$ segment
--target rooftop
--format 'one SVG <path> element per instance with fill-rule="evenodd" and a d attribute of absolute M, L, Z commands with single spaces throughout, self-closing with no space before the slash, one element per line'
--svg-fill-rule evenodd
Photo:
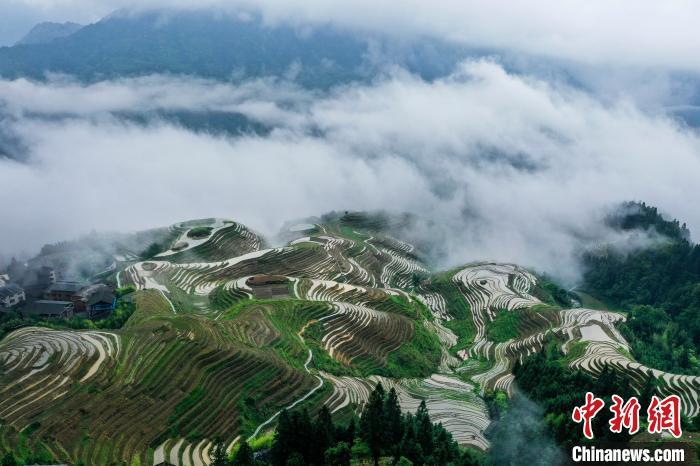
<path fill-rule="evenodd" d="M 63 313 L 67 307 L 72 307 L 74 303 L 67 301 L 38 300 L 33 303 L 28 309 L 29 314 L 48 315 L 59 315 Z"/>
<path fill-rule="evenodd" d="M 85 283 L 70 281 L 60 281 L 51 285 L 48 290 L 50 292 L 63 292 L 76 293 L 85 287 L 86 285 Z"/>
<path fill-rule="evenodd" d="M 257 275 L 249 277 L 246 281 L 246 284 L 250 286 L 260 286 L 272 284 L 279 284 L 286 283 L 288 280 L 286 276 L 280 275 Z"/>

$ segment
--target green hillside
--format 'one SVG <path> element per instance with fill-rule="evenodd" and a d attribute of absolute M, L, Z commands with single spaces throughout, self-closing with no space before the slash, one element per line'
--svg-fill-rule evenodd
<path fill-rule="evenodd" d="M 612 311 L 570 307 L 568 293 L 516 264 L 476 263 L 443 272 L 433 270 L 417 247 L 399 238 L 412 219 L 381 214 L 337 213 L 297 231 L 284 231 L 288 243 L 271 249 L 257 233 L 232 220 L 204 219 L 176 224 L 153 237 L 159 243 L 146 260 L 126 253 L 105 279 L 137 291 L 122 297 L 121 312 L 108 323 L 27 321 L 9 329 L 0 343 L 0 450 L 12 452 L 23 461 L 59 461 L 88 464 L 153 464 L 164 461 L 180 465 L 209 464 L 218 441 L 229 454 L 247 440 L 254 449 L 266 450 L 282 410 L 306 410 L 314 418 L 324 405 L 335 418 L 347 423 L 361 413 L 377 383 L 396 392 L 401 410 L 410 414 L 425 408 L 432 422 L 440 423 L 460 447 L 487 452 L 491 441 L 487 430 L 514 391 L 514 376 L 536 378 L 544 363 L 518 368 L 523 359 L 553 345 L 563 353 L 555 362 L 562 373 L 588 373 L 588 381 L 612 372 L 635 391 L 654 385 L 659 394 L 677 393 L 683 400 L 684 415 L 692 419 L 700 410 L 697 400 L 698 377 L 655 372 L 631 359 L 635 350 L 617 330 L 625 315 Z"/>

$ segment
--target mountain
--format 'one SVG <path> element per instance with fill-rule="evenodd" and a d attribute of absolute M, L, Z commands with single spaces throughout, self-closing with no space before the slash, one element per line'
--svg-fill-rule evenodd
<path fill-rule="evenodd" d="M 22 39 L 18 41 L 16 45 L 22 45 L 41 44 L 48 43 L 56 39 L 68 36 L 76 32 L 83 27 L 82 25 L 70 22 L 60 23 L 46 22 L 42 22 L 33 27 Z"/>
<path fill-rule="evenodd" d="M 283 24 L 271 26 L 265 24 L 258 18 L 247 19 L 208 12 L 193 12 L 183 13 L 159 11 L 136 14 L 117 12 L 68 36 L 55 39 L 49 42 L 0 48 L 0 75 L 7 78 L 26 77 L 41 79 L 49 72 L 70 74 L 86 80 L 160 73 L 187 74 L 219 79 L 237 79 L 271 76 L 288 78 L 310 87 L 326 87 L 353 80 L 370 78 L 381 68 L 398 64 L 429 78 L 445 74 L 467 53 L 462 48 L 430 39 L 405 42 L 374 34 L 360 34 L 331 27 L 297 28 Z"/>
<path fill-rule="evenodd" d="M 412 218 L 347 212 L 334 214 L 283 229 L 284 246 L 272 247 L 252 230 L 232 220 L 210 219 L 185 222 L 152 232 L 153 245 L 143 252 L 120 252 L 105 279 L 120 289 L 117 317 L 95 323 L 79 319 L 45 322 L 0 316 L 4 337 L 0 342 L 0 384 L 5 390 L 0 403 L 0 447 L 17 446 L 17 453 L 34 461 L 94 464 L 208 464 L 217 438 L 229 446 L 248 438 L 256 450 L 268 449 L 279 413 L 284 408 L 307 409 L 314 418 L 324 405 L 343 423 L 355 418 L 378 382 L 397 391 L 400 408 L 407 413 L 420 410 L 423 399 L 431 420 L 442 424 L 462 447 L 484 452 L 490 445 L 489 429 L 514 389 L 513 372 L 536 397 L 541 376 L 548 386 L 566 386 L 566 403 L 582 401 L 586 387 L 607 386 L 614 366 L 616 381 L 631 390 L 655 384 L 660 394 L 676 393 L 683 399 L 682 412 L 690 418 L 698 414 L 698 377 L 671 375 L 641 365 L 632 359 L 627 342 L 615 328 L 626 316 L 614 311 L 574 308 L 564 291 L 516 264 L 471 263 L 446 272 L 432 269 L 419 248 L 401 239 Z M 569 419 L 570 411 L 547 413 L 547 420 Z M 551 363 L 541 359 L 559 352 L 566 353 Z M 579 429 L 566 430 L 578 440 Z"/>
<path fill-rule="evenodd" d="M 634 230 L 651 236 L 656 241 L 648 247 L 622 252 L 617 248 L 610 246 L 593 251 L 585 255 L 584 287 L 613 307 L 629 310 L 629 319 L 619 327 L 639 361 L 660 369 L 687 374 L 700 375 L 700 364 L 695 356 L 700 345 L 700 245 L 693 243 L 686 225 L 663 217 L 656 208 L 642 203 L 626 203 L 607 220 L 610 225 L 622 231 Z"/>

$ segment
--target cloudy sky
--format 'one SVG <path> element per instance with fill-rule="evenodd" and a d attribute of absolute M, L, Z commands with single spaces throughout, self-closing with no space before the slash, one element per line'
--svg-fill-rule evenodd
<path fill-rule="evenodd" d="M 103 0 L 3 0 L 0 5 L 0 42 L 7 44 L 16 40 L 37 21 L 73 21 L 84 23 L 93 22 L 119 8 L 191 8 L 214 7 L 232 10 L 246 9 L 262 12 L 269 21 L 289 21 L 303 23 L 320 22 L 392 32 L 399 34 L 429 34 L 472 45 L 519 50 L 535 54 L 589 63 L 604 63 L 678 68 L 700 71 L 700 35 L 697 31 L 697 20 L 700 16 L 700 3 L 693 0 L 660 1 L 656 0 L 615 0 L 603 2 L 576 0 L 557 2 L 546 0 L 440 0 L 433 2 L 417 0 L 274 0 Z"/>
<path fill-rule="evenodd" d="M 0 159 L 0 186 L 22 201 L 2 206 L 4 225 L 0 230 L 0 254 L 34 250 L 45 242 L 72 238 L 91 230 L 125 230 L 158 226 L 189 218 L 229 216 L 271 234 L 286 220 L 336 210 L 388 209 L 413 212 L 433 223 L 423 234 L 445 242 L 444 267 L 482 258 L 519 262 L 573 283 L 578 275 L 576 256 L 580 249 L 604 241 L 625 241 L 602 226 L 600 220 L 617 202 L 642 199 L 687 222 L 696 235 L 700 232 L 700 211 L 692 201 L 700 197 L 700 135 L 668 112 L 668 104 L 683 105 L 693 99 L 700 66 L 700 36 L 691 20 L 700 17 L 700 3 L 631 1 L 581 2 L 418 1 L 292 2 L 265 0 L 257 3 L 269 22 L 330 22 L 358 28 L 383 29 L 406 35 L 427 34 L 472 45 L 493 47 L 528 57 L 523 71 L 510 72 L 496 56 L 461 62 L 449 76 L 429 83 L 400 69 L 369 84 L 347 86 L 322 93 L 303 90 L 293 83 L 264 79 L 236 85 L 191 78 L 155 76 L 84 84 L 59 76 L 44 83 L 0 80 L 0 102 L 4 116 L 0 128 L 26 150 L 22 161 Z M 121 111 L 206 110 L 238 113 L 273 128 L 270 134 L 236 137 L 192 131 L 154 117 L 139 125 L 118 117 Z M 126 4 L 115 0 L 11 0 L 0 5 L 2 21 L 71 20 L 87 23 Z M 538 61 L 565 61 L 578 78 L 594 84 L 585 88 L 537 73 Z M 248 2 L 224 2 L 231 8 L 253 8 Z M 192 2 L 182 0 L 173 2 L 186 9 Z M 7 29 L 5 42 L 15 40 Z"/>

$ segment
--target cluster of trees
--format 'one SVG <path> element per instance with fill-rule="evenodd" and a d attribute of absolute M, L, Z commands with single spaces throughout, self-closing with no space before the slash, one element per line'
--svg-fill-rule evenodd
<path fill-rule="evenodd" d="M 22 454 L 16 455 L 11 452 L 6 452 L 0 459 L 0 466 L 17 466 L 28 465 L 47 464 L 54 463 L 54 460 L 51 454 L 44 450 L 40 450 L 38 451 L 26 451 Z"/>
<path fill-rule="evenodd" d="M 629 203 L 624 206 L 621 214 L 610 219 L 611 226 L 624 230 L 644 231 L 652 235 L 661 235 L 661 240 L 654 246 L 633 251 L 621 252 L 611 247 L 589 253 L 585 256 L 586 270 L 584 277 L 586 287 L 612 305 L 630 311 L 629 320 L 621 326 L 621 331 L 630 343 L 634 356 L 641 362 L 656 368 L 674 372 L 700 375 L 700 367 L 696 359 L 697 348 L 700 343 L 700 245 L 690 243 L 688 229 L 676 220 L 667 221 L 658 213 L 657 209 L 644 204 Z"/>
<path fill-rule="evenodd" d="M 156 242 L 151 242 L 148 247 L 139 254 L 141 258 L 145 260 L 150 259 L 157 255 L 166 250 L 164 246 L 160 243 Z"/>
<path fill-rule="evenodd" d="M 460 449 L 450 434 L 439 424 L 433 424 L 423 401 L 415 414 L 402 414 L 395 389 L 386 392 L 379 383 L 369 398 L 358 423 L 353 417 L 347 424 L 334 423 L 330 411 L 324 406 L 319 412 L 315 420 L 311 419 L 307 411 L 283 411 L 280 415 L 271 450 L 254 455 L 247 442 L 242 443 L 233 460 L 227 460 L 224 445 L 220 444 L 214 449 L 213 466 L 242 466 L 257 465 L 292 466 L 310 465 L 349 466 L 353 460 L 366 460 L 371 458 L 377 466 L 380 458 L 391 457 L 392 464 L 409 465 L 479 465 L 479 457 L 472 451 Z"/>
<path fill-rule="evenodd" d="M 679 315 L 675 316 L 661 308 L 645 305 L 631 307 L 629 311 L 627 321 L 620 325 L 620 331 L 630 344 L 632 352 L 638 360 L 651 367 L 662 369 L 670 372 L 699 375 L 700 367 L 696 358 L 697 344 L 694 339 L 699 335 L 697 327 L 700 323 L 697 309 L 688 309 Z M 700 296 L 700 285 L 697 292 Z"/>
<path fill-rule="evenodd" d="M 544 419 L 549 431 L 560 445 L 569 445 L 585 441 L 581 426 L 572 420 L 571 415 L 574 407 L 584 404 L 586 392 L 590 392 L 605 400 L 607 406 L 611 406 L 613 393 L 625 399 L 636 395 L 642 406 L 648 406 L 652 396 L 657 392 L 653 380 L 648 381 L 638 396 L 634 391 L 628 380 L 620 376 L 613 370 L 606 367 L 597 379 L 579 370 L 573 372 L 567 365 L 567 361 L 560 350 L 560 342 L 552 340 L 540 352 L 525 359 L 522 363 L 516 362 L 513 371 L 518 388 L 531 400 L 539 404 L 544 410 Z M 594 420 L 593 426 L 595 439 L 604 440 L 619 442 L 626 441 L 630 438 L 624 431 L 619 434 L 612 433 L 608 428 L 608 422 L 612 415 L 608 408 L 598 414 Z"/>
<path fill-rule="evenodd" d="M 367 446 L 376 466 L 381 456 L 392 456 L 395 462 L 403 462 L 417 465 L 428 464 L 444 465 L 451 464 L 474 464 L 473 457 L 470 453 L 462 454 L 456 443 L 442 425 L 432 423 L 424 401 L 419 406 L 415 414 L 402 414 L 396 392 L 393 387 L 387 394 L 379 383 L 371 394 L 362 414 L 360 422 L 359 437 Z"/>
<path fill-rule="evenodd" d="M 190 229 L 187 233 L 187 238 L 199 239 L 208 237 L 213 229 L 212 227 L 199 226 Z"/>
<path fill-rule="evenodd" d="M 534 295 L 542 301 L 551 305 L 567 308 L 571 307 L 572 303 L 572 295 L 566 290 L 562 288 L 555 283 L 547 276 L 540 276 L 538 279 L 537 286 L 533 292 Z"/>

